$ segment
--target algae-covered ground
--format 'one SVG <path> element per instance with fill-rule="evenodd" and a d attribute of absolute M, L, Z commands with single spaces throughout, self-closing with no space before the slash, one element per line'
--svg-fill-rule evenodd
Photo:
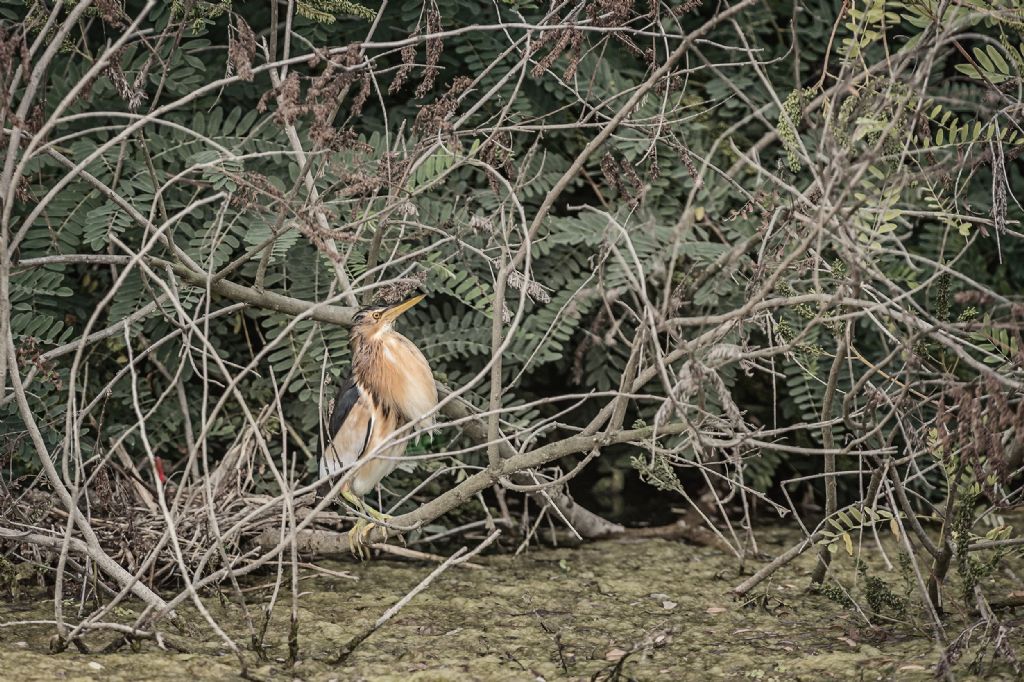
<path fill-rule="evenodd" d="M 365 642 L 344 664 L 331 663 L 340 647 L 422 579 L 431 568 L 424 564 L 378 560 L 361 564 L 339 562 L 329 567 L 358 576 L 358 580 L 314 576 L 300 581 L 299 661 L 287 665 L 288 599 L 286 591 L 267 632 L 267 661 L 246 650 L 250 678 L 300 680 L 515 680 L 600 679 L 677 680 L 700 679 L 805 680 L 838 679 L 881 680 L 932 679 L 940 654 L 923 621 L 911 614 L 873 627 L 855 612 L 805 589 L 811 557 L 805 557 L 762 586 L 748 603 L 736 602 L 725 593 L 740 579 L 735 560 L 716 549 L 663 540 L 603 541 L 575 548 L 534 550 L 524 556 L 493 555 L 476 559 L 485 569 L 452 568 Z M 167 629 L 167 637 L 190 652 L 161 651 L 152 641 L 113 654 L 47 653 L 50 626 L 0 627 L 0 678 L 16 680 L 123 680 L 239 679 L 239 662 L 211 633 L 206 640 Z M 217 621 L 241 643 L 250 640 L 238 605 L 211 597 L 208 604 Z M 0 605 L 0 618 L 5 622 L 52 618 L 51 604 L 40 595 L 37 601 Z M 793 538 L 770 532 L 763 538 L 761 551 L 777 555 Z M 255 618 L 266 595 L 257 589 L 245 595 Z M 957 680 L 971 677 L 966 665 L 975 653 L 968 649 L 955 671 Z M 1003 622 L 1021 632 L 1024 616 L 1004 611 Z M 993 679 L 1013 679 L 1006 665 L 988 666 Z M 96 650 L 112 636 L 90 640 Z M 949 627 L 954 637 L 960 629 L 953 615 Z M 199 630 L 202 621 L 192 612 L 189 617 Z M 899 584 L 898 571 L 883 577 Z M 996 593 L 1013 587 L 992 584 Z"/>

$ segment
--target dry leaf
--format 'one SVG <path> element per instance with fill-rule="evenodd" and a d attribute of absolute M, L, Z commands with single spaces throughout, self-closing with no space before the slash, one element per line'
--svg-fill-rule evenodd
<path fill-rule="evenodd" d="M 662 602 L 663 609 L 670 610 L 675 609 L 678 604 L 675 602 L 670 600 L 666 600 Z"/>
<path fill-rule="evenodd" d="M 607 652 L 605 656 L 605 660 L 612 662 L 616 662 L 620 660 L 628 653 L 624 650 L 619 648 L 613 648 Z"/>
<path fill-rule="evenodd" d="M 727 609 L 721 607 L 713 606 L 706 609 L 706 613 L 714 615 L 715 614 L 724 613 Z"/>

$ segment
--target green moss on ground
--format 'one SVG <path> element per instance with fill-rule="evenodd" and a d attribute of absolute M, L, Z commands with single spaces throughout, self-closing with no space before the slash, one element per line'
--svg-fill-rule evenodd
<path fill-rule="evenodd" d="M 669 680 L 709 678 L 765 680 L 821 679 L 930 680 L 940 653 L 924 626 L 910 618 L 869 627 L 857 613 L 805 590 L 812 557 L 804 557 L 761 588 L 750 604 L 735 603 L 726 593 L 738 580 L 734 559 L 718 551 L 661 540 L 600 542 L 576 548 L 535 551 L 523 557 L 497 556 L 481 558 L 486 570 L 451 569 L 366 642 L 342 666 L 330 663 L 338 648 L 425 576 L 427 566 L 385 561 L 330 566 L 359 576 L 359 581 L 315 577 L 301 581 L 299 660 L 292 669 L 287 665 L 288 595 L 277 607 L 267 636 L 268 661 L 260 662 L 251 651 L 244 652 L 255 678 L 316 680 L 589 679 L 598 672 L 612 673 L 617 658 L 646 642 L 647 646 L 625 657 L 622 679 Z M 47 654 L 47 641 L 53 630 L 43 625 L 0 628 L 0 668 L 18 679 L 122 680 L 238 679 L 239 661 L 214 637 L 205 642 L 168 631 L 168 636 L 191 649 L 187 654 L 162 651 L 151 641 L 111 655 Z M 240 643 L 249 641 L 239 606 L 210 598 L 211 613 Z M 2 621 L 53 618 L 49 601 L 0 606 Z M 773 532 L 761 549 L 774 555 L 793 539 Z M 258 592 L 246 595 L 254 616 L 258 620 L 262 595 Z M 109 635 L 88 642 L 98 647 L 110 639 Z M 1007 622 L 1021 624 L 1021 618 L 1008 613 Z M 959 631 L 951 614 L 951 633 Z"/>

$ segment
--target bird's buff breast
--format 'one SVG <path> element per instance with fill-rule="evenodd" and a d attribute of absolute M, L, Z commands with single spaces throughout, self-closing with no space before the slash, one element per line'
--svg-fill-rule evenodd
<path fill-rule="evenodd" d="M 389 375 L 401 379 L 387 382 L 391 400 L 408 421 L 419 422 L 434 409 L 438 401 L 436 389 L 428 363 L 421 352 L 410 341 L 397 335 L 385 341 L 382 355 L 384 362 L 389 365 Z M 433 421 L 431 417 L 422 425 L 427 426 Z"/>

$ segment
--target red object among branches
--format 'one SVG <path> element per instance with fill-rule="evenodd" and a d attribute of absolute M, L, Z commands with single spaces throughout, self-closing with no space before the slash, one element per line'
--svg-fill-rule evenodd
<path fill-rule="evenodd" d="M 164 468 L 162 458 L 158 456 L 154 457 L 154 462 L 156 473 L 158 479 L 161 484 L 166 484 L 167 480 L 167 477 L 164 471 Z"/>

